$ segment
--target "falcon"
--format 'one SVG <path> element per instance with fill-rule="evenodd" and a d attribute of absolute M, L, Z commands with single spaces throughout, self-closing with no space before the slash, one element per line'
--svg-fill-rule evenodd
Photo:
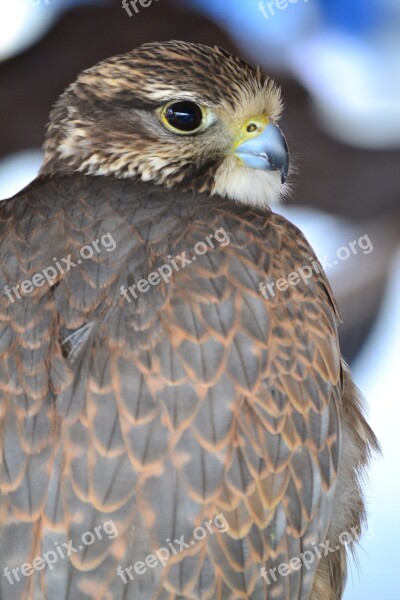
<path fill-rule="evenodd" d="M 338 311 L 322 267 L 284 287 L 277 282 L 318 260 L 301 231 L 269 208 L 289 190 L 289 151 L 278 122 L 282 107 L 280 90 L 267 75 L 220 48 L 173 41 L 144 45 L 127 54 L 110 58 L 87 70 L 61 95 L 50 115 L 40 175 L 32 184 L 0 206 L 0 396 L 0 597 L 4 600 L 325 600 L 341 598 L 346 577 L 346 552 L 353 549 L 365 521 L 362 475 L 377 442 L 363 415 L 362 401 L 339 350 Z M 275 293 L 267 297 L 261 291 L 275 283 Z"/>

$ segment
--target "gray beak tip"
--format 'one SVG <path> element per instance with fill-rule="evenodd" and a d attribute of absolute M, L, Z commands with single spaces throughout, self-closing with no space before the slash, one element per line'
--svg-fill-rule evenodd
<path fill-rule="evenodd" d="M 288 176 L 289 170 L 289 151 L 285 137 L 279 127 L 273 123 L 270 123 L 261 134 L 254 138 L 243 142 L 236 150 L 236 152 L 248 166 L 257 169 L 268 171 L 280 171 L 282 184 L 284 184 Z"/>

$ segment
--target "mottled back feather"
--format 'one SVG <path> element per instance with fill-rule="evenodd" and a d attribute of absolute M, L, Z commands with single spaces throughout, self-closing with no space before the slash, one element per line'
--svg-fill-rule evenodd
<path fill-rule="evenodd" d="M 76 266 L 19 298 L 2 295 L 0 302 L 0 568 L 14 569 L 71 540 L 75 549 L 82 545 L 82 535 L 112 519 L 119 533 L 112 539 L 105 535 L 56 563 L 11 583 L 1 574 L 1 600 L 212 600 L 308 600 L 315 585 L 318 600 L 339 597 L 345 565 L 321 562 L 317 576 L 318 563 L 266 581 L 260 568 L 274 569 L 326 539 L 333 515 L 343 437 L 349 428 L 359 436 L 342 485 L 357 484 L 357 475 L 372 437 L 359 411 L 355 392 L 348 387 L 344 398 L 335 304 L 323 272 L 265 301 L 258 288 L 260 282 L 275 282 L 316 257 L 297 227 L 268 210 L 253 209 L 216 197 L 168 191 L 157 186 L 110 178 L 73 175 L 38 179 L 22 193 L 0 205 L 0 288 L 18 285 L 70 255 Z M 159 564 L 124 584 L 116 567 L 127 568 L 183 536 L 190 546 L 170 558 L 164 568 Z M 134 298 L 121 295 L 121 286 L 131 286 L 184 252 L 191 263 Z M 102 249 L 77 265 L 80 249 L 107 234 L 115 241 L 115 249 Z M 201 256 L 194 253 L 194 245 L 223 227 L 231 243 L 217 243 Z M 225 532 L 215 526 L 203 539 L 194 540 L 193 530 L 221 514 L 229 527 Z M 361 513 L 348 504 L 341 509 L 347 525 L 359 522 Z"/>

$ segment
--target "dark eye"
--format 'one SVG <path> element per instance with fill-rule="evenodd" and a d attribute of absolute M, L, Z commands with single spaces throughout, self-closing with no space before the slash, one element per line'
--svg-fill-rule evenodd
<path fill-rule="evenodd" d="M 182 132 L 192 132 L 198 129 L 202 122 L 203 117 L 201 108 L 195 103 L 188 101 L 181 101 L 169 105 L 165 111 L 165 118 L 170 126 Z"/>

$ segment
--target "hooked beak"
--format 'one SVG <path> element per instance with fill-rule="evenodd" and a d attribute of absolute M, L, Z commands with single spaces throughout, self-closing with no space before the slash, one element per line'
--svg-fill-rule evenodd
<path fill-rule="evenodd" d="M 281 174 L 281 180 L 283 184 L 286 180 L 289 169 L 289 152 L 285 137 L 277 125 L 270 122 L 259 135 L 243 142 L 235 149 L 234 155 L 240 159 L 245 165 L 251 168 L 267 171 L 272 171 L 279 170 Z"/>

